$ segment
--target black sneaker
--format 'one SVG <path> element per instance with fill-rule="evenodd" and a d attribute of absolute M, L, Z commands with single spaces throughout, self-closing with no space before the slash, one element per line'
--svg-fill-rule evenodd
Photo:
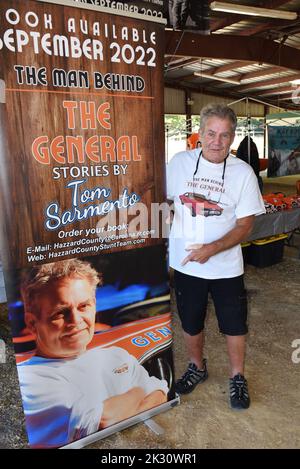
<path fill-rule="evenodd" d="M 238 374 L 229 380 L 230 398 L 230 402 L 231 408 L 237 410 L 241 410 L 249 408 L 250 404 L 250 399 L 248 391 L 247 381 L 242 374 Z"/>
<path fill-rule="evenodd" d="M 187 371 L 183 375 L 175 384 L 175 391 L 179 394 L 187 394 L 193 391 L 196 386 L 201 383 L 205 381 L 208 377 L 206 362 L 206 358 L 203 361 L 203 370 L 198 369 L 194 363 L 189 363 Z"/>

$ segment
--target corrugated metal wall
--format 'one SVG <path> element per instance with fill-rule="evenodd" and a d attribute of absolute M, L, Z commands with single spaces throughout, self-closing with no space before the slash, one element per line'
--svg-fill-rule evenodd
<path fill-rule="evenodd" d="M 171 88 L 165 88 L 164 99 L 165 97 L 165 114 L 185 114 L 185 93 L 183 90 L 179 90 Z"/>
<path fill-rule="evenodd" d="M 270 107 L 269 112 L 269 114 L 273 114 L 288 112 L 283 109 L 281 108 L 276 108 Z"/>
<path fill-rule="evenodd" d="M 185 114 L 185 91 L 165 87 L 165 114 Z M 191 98 L 193 102 L 192 109 L 192 114 L 195 115 L 199 114 L 203 106 L 213 102 L 216 103 L 224 103 L 229 104 L 235 100 L 232 99 L 219 97 L 193 92 Z M 252 117 L 264 117 L 264 106 L 265 105 L 253 102 L 249 102 L 248 110 L 247 108 L 246 101 L 242 101 L 232 106 L 238 116 L 242 117 L 247 115 L 249 112 Z"/>

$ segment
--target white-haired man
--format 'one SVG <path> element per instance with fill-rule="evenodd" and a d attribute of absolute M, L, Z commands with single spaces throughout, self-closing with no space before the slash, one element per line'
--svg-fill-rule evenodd
<path fill-rule="evenodd" d="M 246 240 L 252 229 L 254 216 L 265 212 L 264 205 L 255 175 L 251 167 L 230 154 L 230 148 L 234 139 L 237 120 L 234 110 L 224 105 L 209 105 L 202 110 L 200 117 L 200 138 L 203 148 L 177 153 L 169 163 L 167 175 L 168 199 L 175 201 L 175 213 L 170 238 L 170 264 L 175 270 L 175 288 L 178 310 L 182 325 L 184 338 L 190 359 L 187 370 L 176 384 L 177 393 L 184 394 L 190 392 L 208 377 L 206 361 L 203 357 L 204 335 L 204 326 L 207 306 L 208 294 L 212 295 L 220 331 L 226 335 L 230 366 L 230 397 L 231 407 L 235 409 L 244 409 L 249 407 L 250 401 L 247 384 L 244 374 L 244 365 L 247 328 L 247 301 L 243 278 L 243 261 L 240 243 Z M 188 233 L 187 226 L 192 227 Z"/>

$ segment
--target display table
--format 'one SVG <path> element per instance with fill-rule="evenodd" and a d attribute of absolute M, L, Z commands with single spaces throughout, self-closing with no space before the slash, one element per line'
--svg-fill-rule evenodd
<path fill-rule="evenodd" d="M 251 234 L 247 240 L 252 241 L 258 239 L 276 235 L 279 234 L 292 232 L 300 227 L 300 208 L 294 208 L 296 209 L 284 210 L 279 212 L 267 214 L 260 215 L 255 218 L 254 226 Z"/>

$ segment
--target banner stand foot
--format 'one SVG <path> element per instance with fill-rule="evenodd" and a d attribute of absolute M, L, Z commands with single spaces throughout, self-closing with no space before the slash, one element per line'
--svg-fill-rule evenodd
<path fill-rule="evenodd" d="M 150 418 L 145 420 L 144 421 L 143 423 L 154 433 L 159 436 L 164 434 L 165 432 L 165 430 L 152 419 Z"/>
<path fill-rule="evenodd" d="M 151 418 L 181 403 L 178 394 L 174 399 L 142 413 L 104 429 L 103 429 L 98 432 L 85 437 L 61 447 L 61 449 L 77 449 L 82 448 L 87 445 L 107 437 L 126 428 L 128 428 L 136 424 L 144 423 L 154 432 L 158 435 L 164 434 L 164 430 L 157 424 Z M 150 420 L 152 422 L 149 424 Z"/>

